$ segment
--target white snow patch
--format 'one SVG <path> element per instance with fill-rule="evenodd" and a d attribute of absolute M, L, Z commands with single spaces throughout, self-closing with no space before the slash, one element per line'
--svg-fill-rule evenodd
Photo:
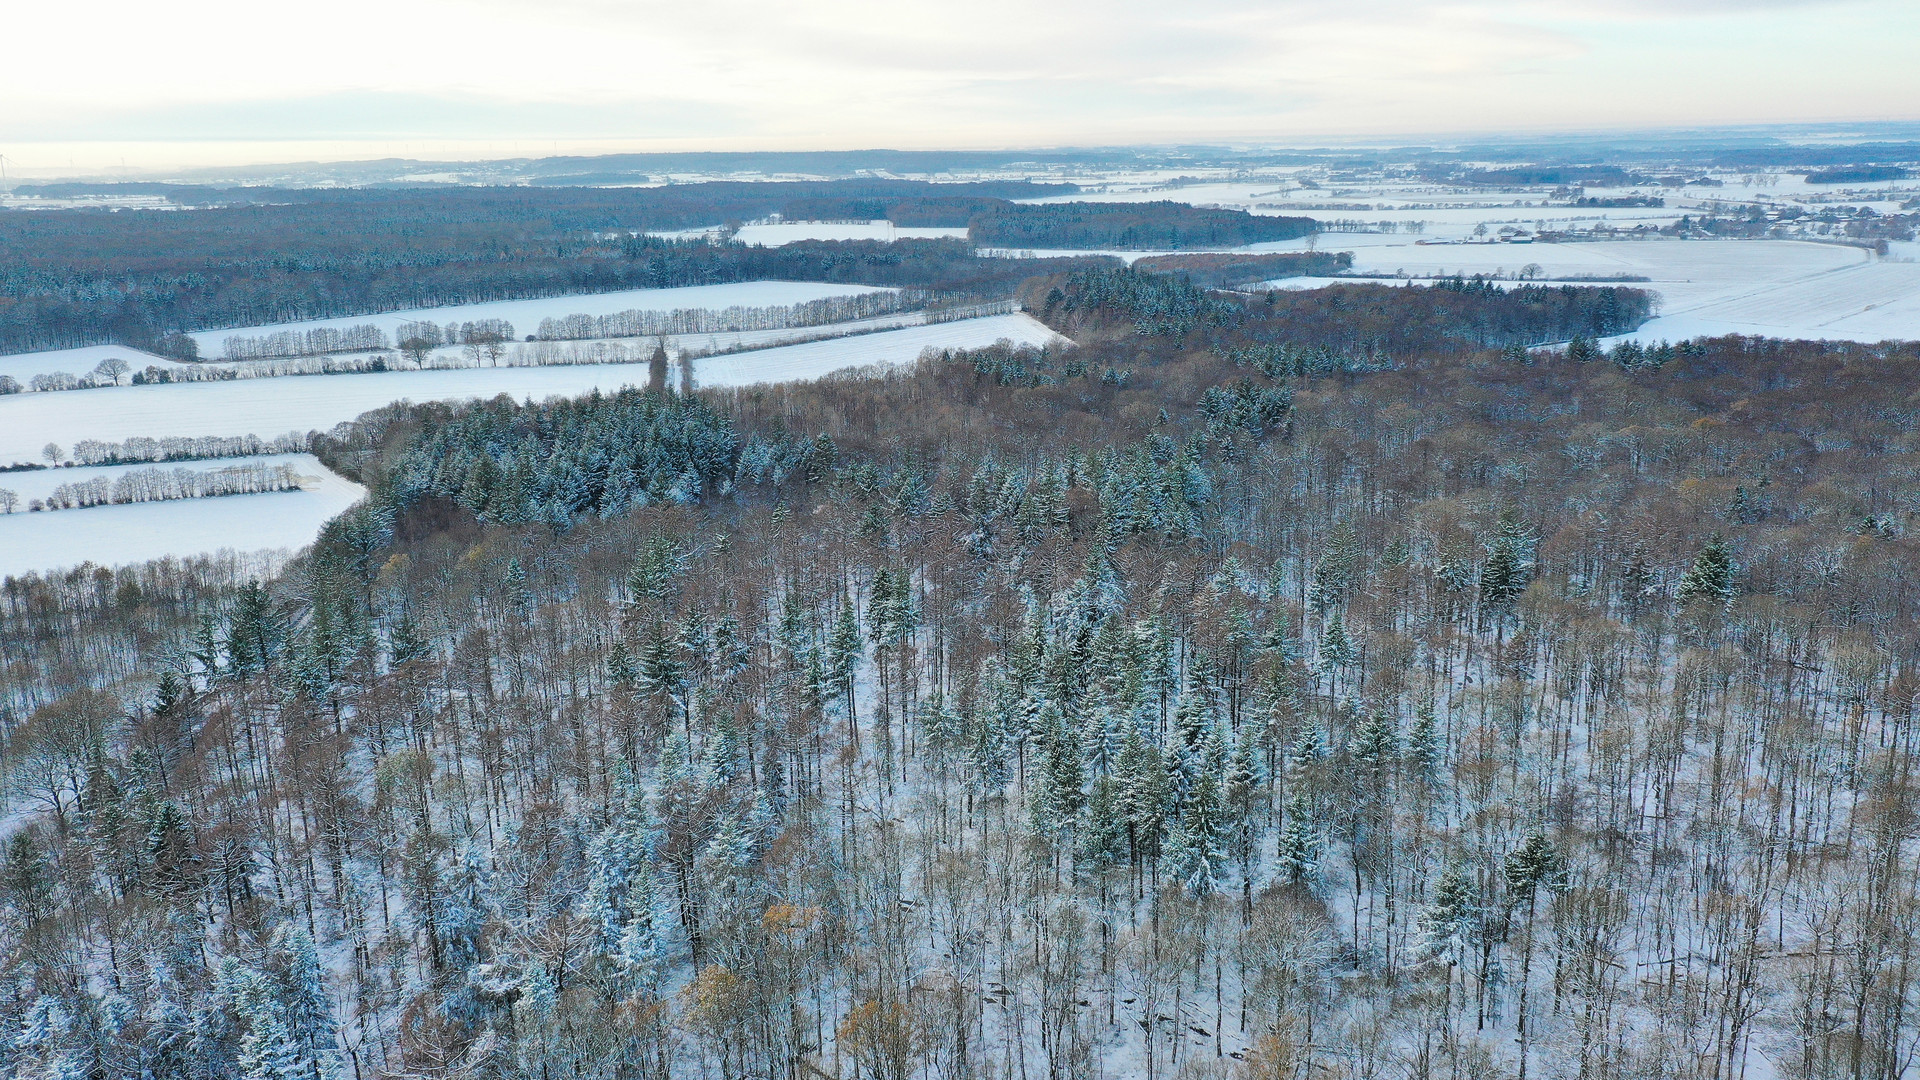
<path fill-rule="evenodd" d="M 1066 340 L 1026 314 L 1015 314 L 952 322 L 694 360 L 693 373 L 697 386 L 722 387 L 815 379 L 839 370 L 876 365 L 911 363 L 926 349 L 980 348 L 1005 338 L 1016 345 L 1045 345 Z"/>
<path fill-rule="evenodd" d="M 125 346 L 103 345 L 59 350 L 51 350 L 0 356 L 0 375 L 10 376 L 24 385 L 35 375 L 63 372 L 77 377 L 91 372 L 103 360 L 114 357 L 124 360 L 132 371 L 140 371 L 149 366 L 170 367 L 183 366 L 177 361 Z"/>
<path fill-rule="evenodd" d="M 888 242 L 909 239 L 967 238 L 968 228 L 900 227 L 884 220 L 870 222 L 831 222 L 799 221 L 744 225 L 735 236 L 737 241 L 753 246 L 777 247 L 804 240 L 867 240 Z"/>
<path fill-rule="evenodd" d="M 311 542 L 323 524 L 365 496 L 364 488 L 329 471 L 309 454 L 181 462 L 177 467 L 206 470 L 246 463 L 291 464 L 299 476 L 313 478 L 312 486 L 295 491 L 151 502 L 35 513 L 21 509 L 0 516 L 0 576 L 49 571 L 90 562 L 107 567 L 158 559 L 229 551 L 298 550 Z M 21 493 L 23 506 L 30 490 L 42 495 L 54 486 L 142 467 L 124 465 L 0 474 L 0 486 Z"/>

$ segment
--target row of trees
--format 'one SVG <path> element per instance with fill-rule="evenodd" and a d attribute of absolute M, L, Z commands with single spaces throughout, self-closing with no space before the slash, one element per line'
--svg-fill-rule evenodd
<path fill-rule="evenodd" d="M 890 290 L 824 298 L 797 304 L 760 307 L 733 306 L 723 309 L 700 308 L 666 311 L 634 309 L 603 316 L 575 315 L 542 320 L 537 337 L 542 340 L 572 340 L 732 332 L 808 327 L 867 318 L 920 308 L 930 301 L 925 294 L 904 290 Z"/>
<path fill-rule="evenodd" d="M 298 432 L 289 432 L 269 439 L 253 435 L 233 437 L 205 436 L 134 437 L 120 442 L 86 439 L 75 442 L 72 448 L 72 461 L 89 466 L 141 462 L 172 461 L 304 452 L 308 448 L 309 436 Z M 65 457 L 58 447 L 50 444 L 48 458 L 56 464 Z"/>
<path fill-rule="evenodd" d="M 97 477 L 56 486 L 44 498 L 29 500 L 28 511 L 74 509 L 98 506 L 295 490 L 300 487 L 299 478 L 290 464 L 249 463 L 209 470 L 143 468 L 131 470 L 112 477 Z"/>
<path fill-rule="evenodd" d="M 359 324 L 345 328 L 319 327 L 302 331 L 292 330 L 257 336 L 231 335 L 222 340 L 223 357 L 228 360 L 243 360 L 315 356 L 346 352 L 383 350 L 390 347 L 385 332 L 374 324 Z"/>

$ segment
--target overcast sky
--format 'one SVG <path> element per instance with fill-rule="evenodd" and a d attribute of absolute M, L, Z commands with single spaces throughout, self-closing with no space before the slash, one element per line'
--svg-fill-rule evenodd
<path fill-rule="evenodd" d="M 589 149 L 989 148 L 1210 140 L 1262 141 L 1920 118 L 1920 2 L 1907 0 L 1488 0 L 1470 4 L 1405 0 L 567 0 L 331 0 L 324 4 L 263 4 L 255 0 L 16 4 L 7 17 L 8 58 L 0 67 L 0 151 L 19 170 L 75 163 L 162 167 L 313 156 L 528 154 Z"/>

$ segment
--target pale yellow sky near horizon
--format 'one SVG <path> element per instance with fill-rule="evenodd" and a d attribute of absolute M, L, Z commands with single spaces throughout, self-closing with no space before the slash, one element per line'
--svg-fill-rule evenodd
<path fill-rule="evenodd" d="M 106 0 L 92 6 L 35 4 L 9 14 L 10 59 L 0 70 L 0 151 L 12 176 L 374 157 L 469 158 L 633 150 L 1019 147 L 1157 142 L 1326 140 L 1769 123 L 1920 120 L 1920 69 L 1908 55 L 1920 36 L 1920 5 L 1908 0 L 1483 0 L 1479 2 L 1230 0 L 1061 0 L 1048 4 L 936 0 L 710 0 L 697 4 L 617 0 L 338 0 L 324 9 L 209 0 L 166 6 Z"/>

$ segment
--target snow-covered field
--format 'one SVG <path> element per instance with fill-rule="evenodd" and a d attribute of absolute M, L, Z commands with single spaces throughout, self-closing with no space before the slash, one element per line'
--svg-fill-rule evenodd
<path fill-rule="evenodd" d="M 74 566 L 87 561 L 106 566 L 229 550 L 240 552 L 299 549 L 311 542 L 323 524 L 364 496 L 365 489 L 327 470 L 309 454 L 182 462 L 182 468 L 213 469 L 251 462 L 293 465 L 297 474 L 314 480 L 303 490 L 97 507 L 52 512 L 0 514 L 0 577 Z M 109 466 L 96 468 L 66 468 L 18 473 L 0 473 L 0 487 L 17 491 L 23 502 L 56 486 L 148 466 Z"/>
<path fill-rule="evenodd" d="M 693 361 L 693 375 L 697 386 L 724 387 L 813 379 L 851 367 L 912 362 L 926 349 L 978 348 L 1004 338 L 1018 345 L 1044 345 L 1061 338 L 1039 322 L 1023 313 L 931 325 L 843 339 L 807 343 Z"/>
<path fill-rule="evenodd" d="M 968 231 L 964 226 L 951 228 L 899 227 L 883 219 L 867 222 L 778 221 L 743 225 L 736 232 L 735 239 L 750 246 L 775 247 L 806 240 L 853 240 L 888 241 L 910 239 L 966 238 Z M 711 239 L 721 234 L 721 227 L 655 232 L 649 235 L 669 239 Z"/>
<path fill-rule="evenodd" d="M 826 298 L 889 290 L 873 286 L 806 282 L 760 281 L 678 288 L 633 290 L 427 308 L 192 333 L 204 357 L 215 358 L 222 356 L 222 344 L 228 336 L 263 336 L 284 331 L 305 331 L 323 328 L 341 329 L 372 323 L 391 334 L 404 323 L 429 319 L 442 324 L 500 318 L 511 322 L 522 336 L 535 330 L 542 319 L 578 314 L 601 316 L 632 310 L 662 311 L 793 305 Z"/>
<path fill-rule="evenodd" d="M 1657 317 L 1630 337 L 1641 341 L 1680 340 L 1703 335 L 1743 334 L 1795 338 L 1827 338 L 1874 342 L 1890 338 L 1920 339 L 1920 264 L 1881 259 L 1856 247 L 1791 240 L 1695 240 L 1659 239 L 1523 245 L 1374 245 L 1353 247 L 1356 272 L 1426 276 L 1459 273 L 1513 274 L 1532 263 L 1549 279 L 1621 276 L 1647 279 L 1623 283 L 1658 293 Z"/>
<path fill-rule="evenodd" d="M 0 463 L 39 460 L 42 446 L 51 441 L 66 447 L 83 438 L 117 441 L 139 436 L 276 435 L 291 431 L 325 430 L 395 400 L 455 400 L 507 394 L 515 398 L 565 396 L 647 383 L 647 365 L 639 363 L 311 376 L 209 383 L 154 385 L 0 397 Z M 957 321 L 781 347 L 695 361 L 694 378 L 703 385 L 727 385 L 808 378 L 849 367 L 913 360 L 926 347 L 953 348 L 987 345 L 1002 337 L 1038 344 L 1052 333 L 1026 316 L 1013 315 Z"/>
<path fill-rule="evenodd" d="M 847 222 L 783 222 L 743 226 L 735 236 L 740 242 L 755 246 L 776 247 L 804 240 L 866 240 L 887 241 L 911 239 L 967 238 L 968 231 L 966 227 L 948 228 L 900 227 L 883 220 L 865 223 Z"/>
<path fill-rule="evenodd" d="M 1920 263 L 1875 258 L 1860 249 L 1791 241 L 1625 241 L 1496 249 L 1481 257 L 1478 246 L 1420 248 L 1410 251 L 1375 248 L 1356 251 L 1356 268 L 1368 273 L 1412 273 L 1412 284 L 1428 284 L 1434 274 L 1511 273 L 1532 261 L 1545 271 L 1537 284 L 1593 285 L 1578 276 L 1632 275 L 1651 279 L 1618 283 L 1655 292 L 1659 298 L 1656 317 L 1634 333 L 1608 339 L 1653 342 L 1735 334 L 1791 338 L 1852 340 L 1872 343 L 1890 339 L 1920 339 Z M 1308 289 L 1355 280 L 1350 278 L 1300 277 L 1263 282 L 1246 288 Z"/>
<path fill-rule="evenodd" d="M 125 346 L 103 345 L 60 350 L 55 350 L 0 356 L 0 375 L 10 376 L 24 385 L 34 375 L 62 372 L 76 376 L 86 375 L 105 359 L 116 357 L 126 362 L 131 371 L 139 371 L 150 365 L 164 367 L 180 366 L 179 362 Z"/>

